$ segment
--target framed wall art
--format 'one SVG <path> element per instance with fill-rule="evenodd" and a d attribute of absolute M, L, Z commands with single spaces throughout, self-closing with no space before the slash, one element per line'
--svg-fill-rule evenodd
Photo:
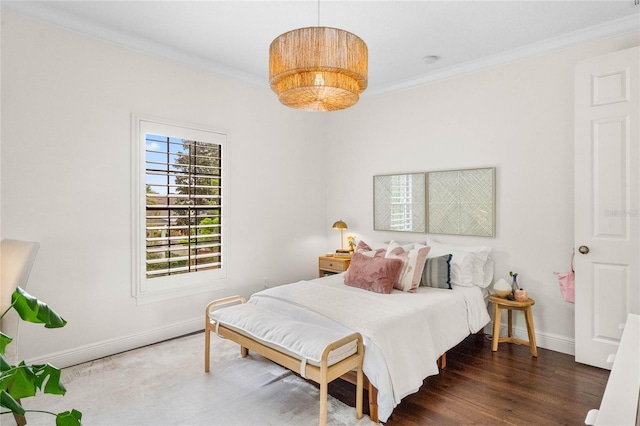
<path fill-rule="evenodd" d="M 426 194 L 425 173 L 410 173 L 406 174 L 384 175 L 374 176 L 374 230 L 415 232 L 425 233 L 426 224 Z"/>
<path fill-rule="evenodd" d="M 426 173 L 427 179 L 428 207 L 427 232 L 431 234 L 447 234 L 491 237 L 495 237 L 495 168 L 470 169 L 430 172 Z"/>

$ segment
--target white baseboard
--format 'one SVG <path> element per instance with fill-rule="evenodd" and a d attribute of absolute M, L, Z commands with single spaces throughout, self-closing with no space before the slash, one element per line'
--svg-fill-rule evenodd
<path fill-rule="evenodd" d="M 69 350 L 43 355 L 35 358 L 24 360 L 28 365 L 49 363 L 59 368 L 63 368 L 144 346 L 198 331 L 203 329 L 202 318 L 198 318 L 141 333 L 121 337 L 74 348 Z M 570 355 L 575 355 L 575 343 L 573 339 L 546 333 L 536 332 L 536 338 L 537 346 L 543 348 Z M 514 327 L 514 334 L 524 340 L 528 340 L 526 328 Z M 493 323 L 489 323 L 485 328 L 485 333 L 491 336 Z M 506 325 L 501 325 L 501 335 L 506 335 Z"/>
<path fill-rule="evenodd" d="M 575 340 L 562 336 L 546 333 L 535 332 L 537 347 L 543 348 L 554 351 L 574 356 L 575 354 Z M 528 340 L 528 333 L 526 328 L 514 327 L 513 331 L 515 336 L 524 340 Z M 493 328 L 493 324 L 491 321 L 485 328 L 485 333 L 491 335 Z M 507 325 L 505 324 L 501 324 L 501 335 L 506 337 L 507 333 L 506 331 Z"/>
<path fill-rule="evenodd" d="M 107 340 L 74 348 L 68 350 L 44 355 L 35 358 L 24 360 L 28 365 L 49 363 L 59 368 L 63 368 L 111 355 L 187 334 L 203 329 L 203 321 L 201 317 L 198 318 L 147 331 L 140 333 Z"/>

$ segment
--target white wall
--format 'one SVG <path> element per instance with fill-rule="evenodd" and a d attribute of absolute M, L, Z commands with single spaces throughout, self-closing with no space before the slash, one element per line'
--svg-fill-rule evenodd
<path fill-rule="evenodd" d="M 350 225 L 350 231 L 366 241 L 380 242 L 392 239 L 405 242 L 425 240 L 425 234 L 397 233 L 373 231 L 372 175 L 482 167 L 497 167 L 496 238 L 484 238 L 453 236 L 430 236 L 438 240 L 465 245 L 487 245 L 493 248 L 496 269 L 495 278 L 508 278 L 509 271 L 518 271 L 520 283 L 536 301 L 534 320 L 540 346 L 573 354 L 574 324 L 574 305 L 562 301 L 554 271 L 565 272 L 569 267 L 569 258 L 573 245 L 573 88 L 574 64 L 580 59 L 639 45 L 640 35 L 636 32 L 604 41 L 591 43 L 391 95 L 364 100 L 343 114 L 329 116 L 327 146 L 328 153 L 337 152 L 327 170 L 327 212 L 329 217 L 341 217 Z M 516 314 L 516 326 L 524 328 L 524 320 Z"/>
<path fill-rule="evenodd" d="M 50 330 L 31 324 L 21 324 L 18 345 L 20 358 L 37 359 L 45 354 L 60 366 L 203 328 L 204 305 L 214 298 L 238 293 L 247 295 L 261 288 L 265 277 L 274 285 L 317 276 L 317 254 L 326 251 L 327 230 L 323 186 L 325 150 L 321 143 L 324 125 L 314 114 L 296 111 L 280 105 L 272 92 L 253 88 L 54 27 L 5 13 L 2 17 L 2 147 L 1 156 L 2 237 L 39 241 L 41 245 L 27 290 L 52 306 L 70 323 L 64 329 Z M 131 295 L 130 206 L 131 113 L 202 125 L 228 133 L 227 181 L 227 243 L 228 277 L 226 291 L 137 306 Z"/>
<path fill-rule="evenodd" d="M 447 236 L 439 239 L 464 244 L 493 246 L 497 278 L 518 270 L 522 284 L 536 300 L 534 311 L 540 346 L 573 353 L 573 305 L 562 302 L 553 271 L 566 271 L 573 240 L 573 68 L 577 60 L 640 44 L 638 33 L 572 48 L 388 96 L 365 99 L 349 110 L 321 115 L 290 110 L 277 104 L 274 94 L 6 13 L 2 13 L 1 218 L 0 236 L 37 241 L 42 245 L 27 289 L 54 307 L 70 322 L 64 329 L 48 330 L 28 323 L 21 326 L 18 347 L 21 358 L 52 360 L 59 367 L 202 328 L 203 306 L 212 298 L 239 293 L 247 295 L 261 288 L 265 277 L 274 285 L 315 276 L 317 255 L 335 247 L 338 235 L 328 227 L 339 217 L 348 222 L 351 232 L 367 241 L 424 240 L 425 235 L 384 233 L 372 230 L 372 175 L 387 173 L 490 166 L 497 167 L 497 236 L 493 239 Z M 224 291 L 138 306 L 130 294 L 130 113 L 137 113 L 208 126 L 229 133 L 228 182 L 228 277 Z"/>

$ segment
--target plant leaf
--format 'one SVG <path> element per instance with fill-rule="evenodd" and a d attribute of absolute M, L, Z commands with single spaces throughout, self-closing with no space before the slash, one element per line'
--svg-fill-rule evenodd
<path fill-rule="evenodd" d="M 8 409 L 17 414 L 24 415 L 25 411 L 23 407 L 10 395 L 3 389 L 0 393 L 0 406 L 4 407 Z"/>
<path fill-rule="evenodd" d="M 12 338 L 8 336 L 1 332 L 0 333 L 0 355 L 4 355 L 6 346 L 13 340 Z"/>
<path fill-rule="evenodd" d="M 11 396 L 17 399 L 35 396 L 37 389 L 37 377 L 33 370 L 22 361 L 12 373 L 12 379 L 8 386 L 8 390 Z"/>
<path fill-rule="evenodd" d="M 4 354 L 0 354 L 0 373 L 3 372 L 10 370 L 12 367 L 6 360 L 3 355 Z M 0 377 L 3 377 L 1 374 Z"/>
<path fill-rule="evenodd" d="M 73 410 L 57 414 L 56 419 L 56 426 L 81 426 L 82 413 L 74 409 Z"/>
<path fill-rule="evenodd" d="M 10 387 L 13 381 L 15 374 L 17 370 L 17 367 L 13 366 L 8 366 L 10 367 L 6 370 L 1 372 L 0 375 L 0 390 L 8 390 Z"/>
<path fill-rule="evenodd" d="M 12 295 L 12 303 L 14 308 L 18 313 L 22 320 L 33 323 L 40 323 L 45 324 L 45 328 L 58 328 L 63 327 L 68 323 L 46 304 L 40 301 L 36 298 L 32 296 L 21 288 L 18 286 Z"/>
<path fill-rule="evenodd" d="M 37 377 L 36 386 L 45 393 L 60 395 L 65 395 L 66 390 L 60 379 L 61 377 L 61 371 L 50 364 L 46 364 L 42 365 L 35 365 L 31 367 Z M 46 383 L 43 390 L 43 387 L 46 380 Z"/>

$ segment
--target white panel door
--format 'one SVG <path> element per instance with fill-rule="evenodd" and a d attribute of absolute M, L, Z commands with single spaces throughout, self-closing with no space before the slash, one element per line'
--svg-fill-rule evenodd
<path fill-rule="evenodd" d="M 640 156 L 639 151 L 640 91 L 639 80 L 640 48 L 636 47 L 580 62 L 576 67 L 575 88 L 575 231 L 576 256 L 575 260 L 576 282 L 575 313 L 575 357 L 578 362 L 609 369 L 608 355 L 615 353 L 622 334 L 621 326 L 629 313 L 640 314 L 640 222 Z"/>

